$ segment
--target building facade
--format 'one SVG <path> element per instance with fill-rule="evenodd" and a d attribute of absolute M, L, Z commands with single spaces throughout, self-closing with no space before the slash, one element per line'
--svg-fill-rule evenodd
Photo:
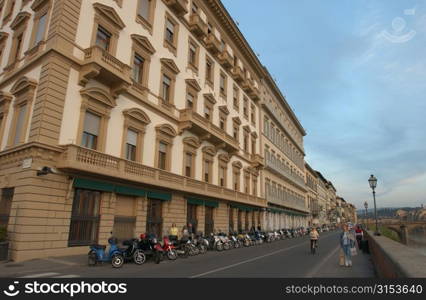
<path fill-rule="evenodd" d="M 309 225 L 317 225 L 320 223 L 318 218 L 319 216 L 320 209 L 318 197 L 318 175 L 314 169 L 307 163 L 305 163 L 306 182 L 306 186 L 308 190 L 307 195 L 307 205 L 310 212 Z"/>
<path fill-rule="evenodd" d="M 105 242 L 111 233 L 123 240 L 147 232 L 165 236 L 173 223 L 180 227 L 190 222 L 196 230 L 208 234 L 213 231 L 248 230 L 253 226 L 271 229 L 308 225 L 309 203 L 307 196 L 303 143 L 304 130 L 267 71 L 262 65 L 219 0 L 140 0 L 134 1 L 112 0 L 2 0 L 0 4 L 0 159 L 0 225 L 6 225 L 9 234 L 11 259 L 18 261 L 43 257 L 86 253 L 88 244 Z"/>

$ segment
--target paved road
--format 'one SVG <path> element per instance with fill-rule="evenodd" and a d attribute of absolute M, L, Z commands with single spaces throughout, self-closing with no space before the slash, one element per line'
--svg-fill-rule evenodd
<path fill-rule="evenodd" d="M 80 256 L 77 262 L 69 262 L 59 259 L 51 259 L 49 263 L 56 262 L 55 267 L 49 267 L 48 263 L 44 267 L 15 271 L 9 267 L 7 273 L 0 276 L 37 278 L 42 277 L 70 278 L 77 277 L 114 277 L 185 278 L 210 278 L 219 277 L 223 278 L 240 277 L 253 277 L 257 278 L 270 277 L 368 277 L 374 276 L 368 260 L 359 255 L 359 260 L 363 259 L 363 267 L 355 272 L 349 268 L 341 268 L 337 266 L 338 248 L 338 232 L 328 232 L 322 234 L 319 243 L 319 254 L 314 256 L 310 254 L 308 237 L 278 241 L 268 244 L 220 252 L 210 251 L 206 254 L 173 261 L 163 261 L 159 265 L 149 262 L 141 266 L 130 263 L 125 265 L 120 269 L 113 269 L 110 264 L 88 268 L 85 256 Z"/>

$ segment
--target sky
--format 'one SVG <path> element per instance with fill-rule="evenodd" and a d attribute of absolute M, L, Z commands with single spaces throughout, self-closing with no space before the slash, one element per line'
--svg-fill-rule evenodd
<path fill-rule="evenodd" d="M 369 174 L 374 174 L 378 180 L 376 192 L 378 208 L 382 207 L 419 206 L 426 203 L 426 0 L 265 0 L 260 2 L 253 0 L 222 0 L 263 65 L 267 67 L 307 132 L 304 142 L 307 162 L 333 183 L 339 195 L 360 209 L 366 200 L 371 209 L 374 204 L 368 182 Z"/>

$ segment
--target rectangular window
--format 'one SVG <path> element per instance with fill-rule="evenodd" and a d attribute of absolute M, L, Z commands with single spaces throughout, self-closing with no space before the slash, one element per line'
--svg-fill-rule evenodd
<path fill-rule="evenodd" d="M 193 66 L 197 67 L 198 65 L 197 59 L 198 45 L 197 47 L 194 43 L 190 42 L 189 45 L 189 52 L 188 63 Z"/>
<path fill-rule="evenodd" d="M 97 148 L 100 125 L 101 118 L 98 116 L 92 113 L 86 111 L 85 116 L 83 133 L 82 138 L 82 146 L 87 148 L 96 150 Z"/>
<path fill-rule="evenodd" d="M 234 86 L 233 91 L 233 105 L 234 107 L 238 112 L 239 108 L 239 92 L 238 87 Z"/>
<path fill-rule="evenodd" d="M 166 170 L 167 149 L 167 144 L 161 142 L 159 143 L 158 162 L 158 168 L 164 170 Z"/>
<path fill-rule="evenodd" d="M 252 140 L 251 144 L 253 146 L 250 148 L 252 148 L 251 150 L 252 154 L 256 154 L 256 141 L 253 137 Z"/>
<path fill-rule="evenodd" d="M 132 77 L 134 81 L 138 83 L 142 83 L 143 81 L 143 76 L 144 60 L 142 57 L 137 54 L 135 54 L 133 64 L 133 72 Z"/>
<path fill-rule="evenodd" d="M 139 8 L 138 12 L 139 16 L 140 16 L 146 20 L 149 21 L 150 13 L 150 5 L 152 0 L 139 0 Z"/>
<path fill-rule="evenodd" d="M 205 160 L 204 163 L 204 181 L 206 182 L 210 182 L 210 170 L 211 162 L 209 160 Z"/>
<path fill-rule="evenodd" d="M 212 118 L 211 111 L 210 107 L 206 105 L 204 108 L 204 117 L 210 121 L 211 121 L 211 116 Z"/>
<path fill-rule="evenodd" d="M 221 94 L 226 96 L 226 74 L 225 76 L 222 72 L 220 75 L 220 92 Z"/>
<path fill-rule="evenodd" d="M 137 142 L 138 134 L 137 132 L 130 129 L 128 129 L 127 132 L 126 151 L 126 159 L 128 160 L 135 161 L 136 159 Z"/>
<path fill-rule="evenodd" d="M 220 50 L 222 53 L 225 49 L 226 51 L 226 44 L 224 40 L 222 39 L 221 38 L 220 46 Z"/>
<path fill-rule="evenodd" d="M 198 7 L 194 1 L 192 1 L 191 10 L 192 14 L 198 14 L 199 7 L 198 9 Z"/>
<path fill-rule="evenodd" d="M 239 139 L 239 129 L 238 125 L 234 125 L 233 130 L 233 136 L 236 141 L 240 140 Z"/>
<path fill-rule="evenodd" d="M 110 47 L 112 34 L 101 26 L 99 24 L 98 26 L 96 38 L 96 45 L 102 48 L 103 50 L 108 51 L 109 51 Z"/>
<path fill-rule="evenodd" d="M 194 106 L 194 97 L 191 93 L 187 93 L 186 104 L 186 108 L 188 108 L 192 109 Z"/>
<path fill-rule="evenodd" d="M 191 153 L 186 153 L 185 173 L 185 176 L 190 177 L 192 177 L 193 159 L 193 154 Z"/>
<path fill-rule="evenodd" d="M 219 123 L 220 127 L 219 125 L 220 129 L 227 131 L 226 130 L 226 120 L 224 116 L 221 116 L 220 119 Z"/>
<path fill-rule="evenodd" d="M 238 172 L 234 172 L 233 181 L 233 186 L 235 191 L 239 191 L 239 180 L 240 174 Z"/>
<path fill-rule="evenodd" d="M 170 103 L 170 93 L 171 83 L 171 79 L 165 75 L 163 75 L 162 92 L 162 97 L 163 103 L 168 104 Z"/>
<path fill-rule="evenodd" d="M 251 105 L 251 114 L 250 112 L 251 116 L 251 122 L 252 124 L 256 124 L 255 116 L 256 112 L 256 109 L 254 105 Z"/>
<path fill-rule="evenodd" d="M 97 243 L 97 240 L 100 215 L 99 217 L 100 206 L 101 192 L 81 189 L 76 189 L 74 196 L 71 220 L 70 225 L 69 239 L 68 246 L 84 246 Z"/>
<path fill-rule="evenodd" d="M 44 36 L 46 28 L 47 13 L 46 13 L 39 18 L 38 23 L 35 39 L 35 44 L 37 44 L 44 39 Z"/>
<path fill-rule="evenodd" d="M 14 188 L 4 188 L 1 190 L 0 207 L 0 225 L 7 227 L 9 219 L 14 193 Z"/>
<path fill-rule="evenodd" d="M 21 33 L 16 39 L 16 44 L 15 53 L 13 57 L 14 61 L 12 62 L 14 62 L 20 59 L 20 54 L 22 46 L 23 38 L 23 33 Z"/>
<path fill-rule="evenodd" d="M 174 45 L 174 36 L 175 26 L 167 17 L 166 22 L 166 29 L 165 38 L 170 44 Z"/>
<path fill-rule="evenodd" d="M 226 169 L 224 167 L 220 167 L 219 170 L 219 184 L 221 187 L 225 187 L 225 179 Z"/>
<path fill-rule="evenodd" d="M 213 62 L 208 58 L 207 57 L 206 64 L 206 81 L 211 84 L 213 84 Z"/>
<path fill-rule="evenodd" d="M 212 24 L 209 22 L 207 23 L 208 27 L 207 25 L 208 29 L 207 27 L 207 33 L 209 34 L 213 33 L 214 30 Z"/>
<path fill-rule="evenodd" d="M 244 151 L 248 152 L 249 139 L 248 134 L 245 133 L 244 135 L 244 139 L 243 144 Z"/>
<path fill-rule="evenodd" d="M 25 105 L 21 105 L 18 109 L 17 119 L 16 121 L 15 134 L 13 142 L 13 145 L 18 145 L 25 134 L 25 130 L 24 126 L 25 118 L 27 111 L 27 104 L 23 104 Z"/>
<path fill-rule="evenodd" d="M 248 118 L 249 113 L 248 112 L 248 100 L 245 96 L 244 98 L 243 107 L 243 113 L 246 118 Z"/>

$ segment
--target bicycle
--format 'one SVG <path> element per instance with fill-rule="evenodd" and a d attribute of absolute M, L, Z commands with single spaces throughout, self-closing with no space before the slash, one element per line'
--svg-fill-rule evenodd
<path fill-rule="evenodd" d="M 314 255 L 316 254 L 318 246 L 318 241 L 316 240 L 311 240 L 311 254 Z"/>

